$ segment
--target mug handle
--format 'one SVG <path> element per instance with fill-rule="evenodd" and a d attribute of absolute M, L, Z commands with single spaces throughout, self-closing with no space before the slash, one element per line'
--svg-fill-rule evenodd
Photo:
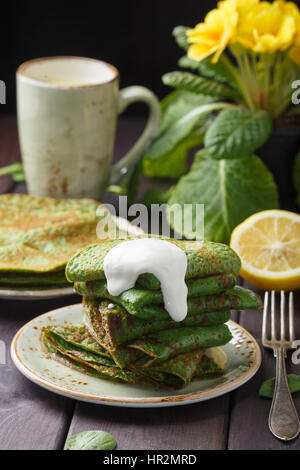
<path fill-rule="evenodd" d="M 118 180 L 120 176 L 125 175 L 128 171 L 128 169 L 136 163 L 142 154 L 150 144 L 157 132 L 159 127 L 161 110 L 160 104 L 155 94 L 145 87 L 137 86 L 130 86 L 119 91 L 119 114 L 121 114 L 130 104 L 138 101 L 145 102 L 149 107 L 149 118 L 143 133 L 132 147 L 112 168 L 110 178 L 110 184 L 114 184 Z"/>

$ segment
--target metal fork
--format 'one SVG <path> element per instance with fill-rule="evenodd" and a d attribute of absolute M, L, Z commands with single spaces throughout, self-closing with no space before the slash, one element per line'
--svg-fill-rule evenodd
<path fill-rule="evenodd" d="M 264 305 L 262 335 L 262 340 L 263 346 L 273 349 L 274 356 L 276 357 L 276 378 L 274 394 L 269 416 L 268 424 L 271 432 L 278 438 L 286 441 L 291 440 L 297 437 L 300 431 L 300 424 L 297 412 L 289 389 L 287 377 L 285 360 L 287 350 L 292 348 L 295 339 L 294 324 L 293 292 L 289 292 L 289 339 L 287 339 L 285 328 L 285 293 L 281 290 L 280 297 L 280 339 L 277 338 L 276 327 L 275 300 L 275 291 L 271 291 L 271 339 L 267 338 L 268 315 L 269 292 L 265 292 Z"/>

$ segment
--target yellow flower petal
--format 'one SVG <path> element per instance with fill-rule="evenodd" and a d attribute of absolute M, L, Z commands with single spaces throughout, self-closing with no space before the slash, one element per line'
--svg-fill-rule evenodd
<path fill-rule="evenodd" d="M 227 46 L 230 40 L 234 40 L 235 29 L 238 19 L 238 15 L 235 9 L 235 4 L 236 0 L 227 0 L 219 3 L 219 8 L 214 9 L 207 14 L 203 23 L 199 23 L 194 28 L 187 31 L 187 37 L 188 41 L 191 45 L 188 51 L 188 56 L 195 60 L 200 61 L 209 56 L 213 55 L 212 62 L 217 62 L 221 54 Z"/>
<path fill-rule="evenodd" d="M 216 51 L 217 47 L 216 45 L 215 48 L 205 46 L 205 44 L 201 44 L 197 43 L 198 44 L 194 44 L 189 47 L 187 55 L 192 59 L 197 61 L 201 61 L 208 57 L 213 53 Z"/>
<path fill-rule="evenodd" d="M 271 53 L 280 50 L 286 50 L 292 45 L 296 31 L 296 21 L 295 17 L 298 13 L 298 8 L 291 2 L 287 2 L 278 0 L 273 3 L 265 2 L 261 2 L 255 5 L 247 12 L 245 17 L 241 18 L 238 26 L 237 37 L 237 41 L 245 47 L 249 48 L 258 53 Z"/>

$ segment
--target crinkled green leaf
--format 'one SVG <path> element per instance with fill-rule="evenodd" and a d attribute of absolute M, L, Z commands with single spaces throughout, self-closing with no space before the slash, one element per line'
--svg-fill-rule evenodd
<path fill-rule="evenodd" d="M 189 44 L 187 40 L 186 31 L 191 28 L 185 26 L 176 26 L 173 30 L 173 32 L 172 33 L 178 46 L 185 50 L 186 50 L 189 48 Z"/>
<path fill-rule="evenodd" d="M 205 215 L 204 226 L 205 239 L 218 242 L 229 243 L 230 235 L 235 226 L 255 212 L 278 207 L 278 193 L 272 175 L 257 155 L 242 159 L 217 160 L 212 158 L 207 150 L 201 150 L 196 155 L 195 160 L 189 173 L 181 178 L 168 202 L 167 215 L 171 227 L 188 238 L 194 238 L 195 234 L 201 234 L 201 226 L 197 226 L 198 220 L 194 217 L 192 229 L 188 226 L 183 227 L 179 218 L 173 217 L 171 205 L 178 204 L 180 208 L 185 204 L 190 204 L 190 210 L 195 212 L 196 204 L 204 204 L 204 211 Z"/>
<path fill-rule="evenodd" d="M 84 431 L 75 435 L 68 439 L 66 445 L 69 450 L 114 450 L 117 444 L 115 438 L 110 434 L 106 432 L 102 431 Z"/>
<path fill-rule="evenodd" d="M 200 77 L 192 73 L 188 72 L 177 71 L 173 71 L 163 75 L 162 80 L 165 85 L 170 86 L 174 88 L 188 91 L 193 93 L 207 95 L 217 99 L 236 99 L 236 92 L 227 86 L 212 80 L 206 78 Z"/>
<path fill-rule="evenodd" d="M 272 379 L 269 379 L 263 383 L 259 390 L 259 395 L 260 397 L 269 398 L 273 398 L 274 391 L 275 387 L 275 378 L 270 378 Z M 290 392 L 293 393 L 300 391 L 300 375 L 293 374 L 289 374 L 287 375 Z"/>
<path fill-rule="evenodd" d="M 271 134 L 272 130 L 272 120 L 270 115 L 267 111 L 259 110 L 233 109 L 224 109 L 217 117 L 205 135 L 205 146 L 209 151 L 212 157 L 218 159 L 229 159 L 247 157 L 253 154 L 254 151 L 262 146 L 267 141 Z"/>
<path fill-rule="evenodd" d="M 234 78 L 227 67 L 224 64 L 221 59 L 215 64 L 212 63 L 210 58 L 205 59 L 199 62 L 192 59 L 187 56 L 183 56 L 183 57 L 179 59 L 178 65 L 183 68 L 189 68 L 198 72 L 202 76 L 220 83 L 226 84 L 227 86 L 229 85 L 233 88 L 237 88 L 237 86 Z"/>
<path fill-rule="evenodd" d="M 295 158 L 293 172 L 293 176 L 294 186 L 297 192 L 296 201 L 299 207 L 300 207 L 300 151 L 296 156 Z"/>

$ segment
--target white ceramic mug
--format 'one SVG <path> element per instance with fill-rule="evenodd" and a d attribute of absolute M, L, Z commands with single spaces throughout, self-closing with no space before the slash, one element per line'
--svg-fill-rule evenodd
<path fill-rule="evenodd" d="M 17 108 L 20 145 L 29 194 L 41 196 L 64 197 L 88 197 L 100 199 L 108 183 L 116 182 L 121 173 L 125 173 L 137 160 L 150 143 L 157 131 L 160 117 L 160 105 L 155 95 L 148 88 L 133 86 L 119 91 L 119 74 L 116 68 L 105 62 L 88 58 L 72 57 L 52 57 L 32 60 L 24 63 L 17 69 Z M 148 104 L 150 111 L 148 122 L 143 133 L 128 153 L 111 169 L 111 162 L 115 139 L 117 116 L 130 104 L 137 101 L 142 101 Z"/>

